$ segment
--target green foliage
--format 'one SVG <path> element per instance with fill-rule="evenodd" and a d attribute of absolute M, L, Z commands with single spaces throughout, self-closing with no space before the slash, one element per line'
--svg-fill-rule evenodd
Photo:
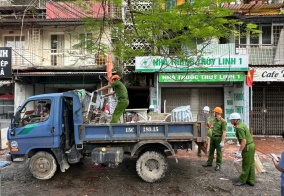
<path fill-rule="evenodd" d="M 125 21 L 105 15 L 103 19 L 83 19 L 86 21 L 85 30 L 89 32 L 93 29 L 105 32 L 106 27 L 111 31 L 111 35 L 116 37 L 112 41 L 112 52 L 120 62 L 126 61 L 137 56 L 155 55 L 174 56 L 182 58 L 188 55 L 202 55 L 202 49 L 197 51 L 197 45 L 213 38 L 224 38 L 228 39 L 243 35 L 239 33 L 238 26 L 242 26 L 242 22 L 233 18 L 230 10 L 221 7 L 222 3 L 229 1 L 227 0 L 202 0 L 188 1 L 180 5 L 176 5 L 175 1 L 169 2 L 169 0 L 154 0 L 134 1 L 128 0 L 127 5 L 123 5 L 122 0 L 113 0 L 111 2 L 114 7 L 125 11 L 126 21 Z M 258 34 L 257 26 L 253 24 L 247 24 L 246 29 L 254 34 Z M 82 0 L 77 0 L 78 5 L 88 9 L 87 2 Z M 110 6 L 106 0 L 95 0 L 103 4 L 105 8 Z M 141 6 L 141 2 L 152 5 L 150 9 L 144 9 L 150 7 L 146 7 Z M 142 43 L 147 47 L 138 47 Z M 98 47 L 101 49 L 110 49 L 106 47 Z M 102 32 L 96 35 L 102 36 Z M 88 3 L 96 1 L 93 0 Z M 126 22 L 128 26 L 125 26 Z"/>

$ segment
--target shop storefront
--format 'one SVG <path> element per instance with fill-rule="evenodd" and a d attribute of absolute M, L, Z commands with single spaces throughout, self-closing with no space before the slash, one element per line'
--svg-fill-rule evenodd
<path fill-rule="evenodd" d="M 253 98 L 252 119 L 253 133 L 256 135 L 281 135 L 284 125 L 284 98 L 284 67 L 254 67 L 254 81 L 252 90 L 253 92 Z"/>
<path fill-rule="evenodd" d="M 0 47 L 0 119 L 10 119 L 12 116 L 14 112 L 14 96 L 12 74 L 12 68 L 11 70 L 12 64 L 12 49 L 9 47 Z M 2 121 L 0 124 L 1 128 L 3 123 Z"/>
<path fill-rule="evenodd" d="M 193 116 L 193 121 L 197 120 L 197 116 L 202 110 L 204 106 L 208 105 L 212 110 L 217 106 L 223 107 L 224 113 L 224 117 L 228 123 L 228 130 L 227 137 L 235 137 L 234 131 L 228 119 L 230 113 L 235 112 L 240 113 L 245 123 L 249 123 L 249 89 L 245 84 L 245 74 L 248 69 L 247 56 L 241 55 L 237 55 L 228 57 L 224 56 L 220 57 L 203 57 L 203 59 L 195 59 L 194 62 L 197 62 L 199 66 L 188 65 L 186 64 L 194 61 L 187 58 L 187 62 L 175 59 L 170 60 L 159 57 L 136 57 L 136 71 L 147 72 L 155 72 L 155 85 L 151 87 L 150 100 L 152 106 L 153 104 L 158 112 L 169 113 L 175 108 L 179 106 L 190 105 Z M 172 65 L 173 61 L 179 63 L 177 64 Z"/>

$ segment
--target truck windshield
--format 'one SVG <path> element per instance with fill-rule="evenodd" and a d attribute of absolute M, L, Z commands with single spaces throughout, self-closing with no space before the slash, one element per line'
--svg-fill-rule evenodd
<path fill-rule="evenodd" d="M 42 122 L 48 120 L 50 111 L 51 101 L 52 100 L 47 99 L 41 100 L 43 99 L 39 100 L 33 100 L 26 103 L 20 110 L 20 116 L 19 121 L 18 123 L 19 127 L 26 126 L 24 125 Z"/>

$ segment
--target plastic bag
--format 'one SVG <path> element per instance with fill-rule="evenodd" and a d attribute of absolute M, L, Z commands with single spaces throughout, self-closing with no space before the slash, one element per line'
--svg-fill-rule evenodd
<path fill-rule="evenodd" d="M 192 122 L 193 120 L 192 114 L 190 110 L 190 105 L 186 106 L 181 106 L 176 108 L 172 110 L 171 115 L 171 122 Z"/>

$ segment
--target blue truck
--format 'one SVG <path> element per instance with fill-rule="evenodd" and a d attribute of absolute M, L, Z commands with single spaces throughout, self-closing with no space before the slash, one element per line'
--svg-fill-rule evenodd
<path fill-rule="evenodd" d="M 176 154 L 178 149 L 193 149 L 195 141 L 201 145 L 206 141 L 207 131 L 205 122 L 200 121 L 196 122 L 147 122 L 107 124 L 93 124 L 85 120 L 86 118 L 86 107 L 83 102 L 78 91 L 68 91 L 68 92 L 37 95 L 28 98 L 17 109 L 11 120 L 7 135 L 9 152 L 6 157 L 6 161 L 17 162 L 24 162 L 28 161 L 30 171 L 35 178 L 43 180 L 52 178 L 58 167 L 63 173 L 73 164 L 80 162 L 86 156 L 91 157 L 92 162 L 97 165 L 104 164 L 113 167 L 119 165 L 125 157 L 133 156 L 137 158 L 136 165 L 137 174 L 145 181 L 151 183 L 160 181 L 165 175 L 168 167 L 167 156 L 173 156 L 177 162 Z M 43 109 L 48 106 L 49 112 L 42 119 Z"/>

